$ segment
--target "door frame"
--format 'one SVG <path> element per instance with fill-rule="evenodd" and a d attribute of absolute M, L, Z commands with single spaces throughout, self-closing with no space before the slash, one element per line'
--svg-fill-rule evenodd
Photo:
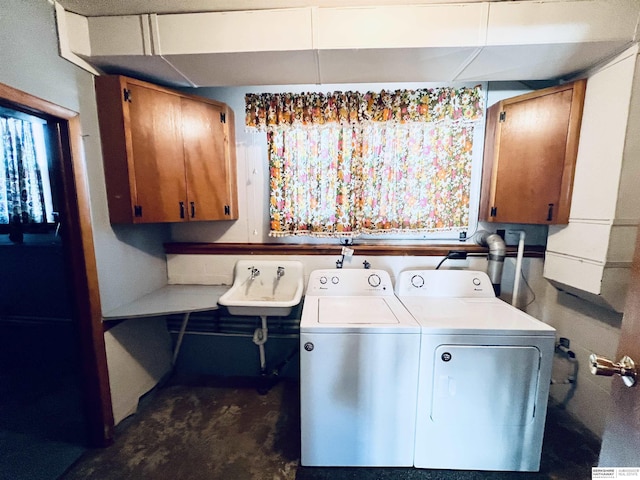
<path fill-rule="evenodd" d="M 78 340 L 83 382 L 82 386 L 89 444 L 100 448 L 112 444 L 114 435 L 114 423 L 107 365 L 98 278 L 91 222 L 90 200 L 79 114 L 70 110 L 6 85 L 0 82 L 0 100 L 43 116 L 55 124 L 58 138 L 57 152 L 60 168 L 62 212 L 66 212 L 61 219 L 64 236 L 63 248 L 65 261 L 69 263 L 69 279 L 72 296 L 72 313 Z"/>

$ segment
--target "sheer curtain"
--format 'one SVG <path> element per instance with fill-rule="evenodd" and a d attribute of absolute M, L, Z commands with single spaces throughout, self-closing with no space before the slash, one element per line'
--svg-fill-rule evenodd
<path fill-rule="evenodd" d="M 0 116 L 0 135 L 2 139 L 2 148 L 0 160 L 0 223 L 42 223 L 47 221 L 44 206 L 44 197 L 41 171 L 37 161 L 35 142 L 31 123 L 18 118 Z"/>
<path fill-rule="evenodd" d="M 336 237 L 370 234 L 457 231 L 468 229 L 472 154 L 474 126 L 483 118 L 483 97 L 480 87 L 459 89 L 445 88 L 372 93 L 338 92 L 327 94 L 266 94 L 246 96 L 246 124 L 250 128 L 267 132 L 270 169 L 270 235 L 275 236 L 302 235 Z"/>

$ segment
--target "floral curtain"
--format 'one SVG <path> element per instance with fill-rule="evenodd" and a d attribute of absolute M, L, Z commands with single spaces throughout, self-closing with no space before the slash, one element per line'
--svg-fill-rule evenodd
<path fill-rule="evenodd" d="M 16 118 L 0 116 L 0 138 L 2 138 L 2 149 L 0 153 L 0 223 L 41 223 L 46 221 L 41 173 L 36 158 L 36 151 L 31 122 Z"/>
<path fill-rule="evenodd" d="M 301 235 L 340 237 L 371 233 L 454 231 L 469 228 L 469 196 L 474 125 L 483 118 L 483 95 L 480 87 L 470 88 L 443 88 L 374 93 L 338 92 L 331 94 L 247 94 L 246 99 L 246 123 L 249 129 L 267 132 L 270 168 L 270 234 L 274 236 Z"/>

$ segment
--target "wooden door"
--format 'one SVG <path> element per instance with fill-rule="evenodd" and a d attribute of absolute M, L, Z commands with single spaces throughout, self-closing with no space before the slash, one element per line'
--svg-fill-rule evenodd
<path fill-rule="evenodd" d="M 640 467 L 640 384 L 630 388 L 625 385 L 620 377 L 613 379 L 611 393 L 609 414 L 607 418 L 600 454 L 599 467 Z M 637 237 L 630 282 L 623 319 L 620 338 L 615 361 L 619 361 L 625 355 L 630 356 L 636 363 L 636 368 L 640 362 L 640 233 Z"/>
<path fill-rule="evenodd" d="M 135 204 L 133 209 L 140 209 L 134 216 L 134 223 L 176 222 L 185 221 L 187 212 L 183 144 L 181 129 L 181 101 L 179 96 L 131 83 L 127 86 L 129 93 L 129 118 L 132 158 L 135 177 L 133 183 Z"/>
<path fill-rule="evenodd" d="M 505 105 L 502 114 L 499 152 L 494 203 L 495 212 L 493 221 L 539 224 L 554 223 L 559 203 L 572 101 L 572 90 L 564 90 L 559 92 L 511 104 Z"/>
<path fill-rule="evenodd" d="M 217 220 L 229 218 L 226 214 L 230 201 L 229 174 L 225 151 L 225 120 L 223 106 L 182 98 L 182 112 L 186 181 L 189 206 L 188 215 L 190 221 Z"/>

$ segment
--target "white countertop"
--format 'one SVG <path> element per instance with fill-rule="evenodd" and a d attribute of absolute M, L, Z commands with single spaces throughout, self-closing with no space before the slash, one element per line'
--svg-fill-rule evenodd
<path fill-rule="evenodd" d="M 120 306 L 107 312 L 103 316 L 104 321 L 186 313 L 219 309 L 217 302 L 220 296 L 231 287 L 227 285 L 167 285 L 127 304 Z"/>

